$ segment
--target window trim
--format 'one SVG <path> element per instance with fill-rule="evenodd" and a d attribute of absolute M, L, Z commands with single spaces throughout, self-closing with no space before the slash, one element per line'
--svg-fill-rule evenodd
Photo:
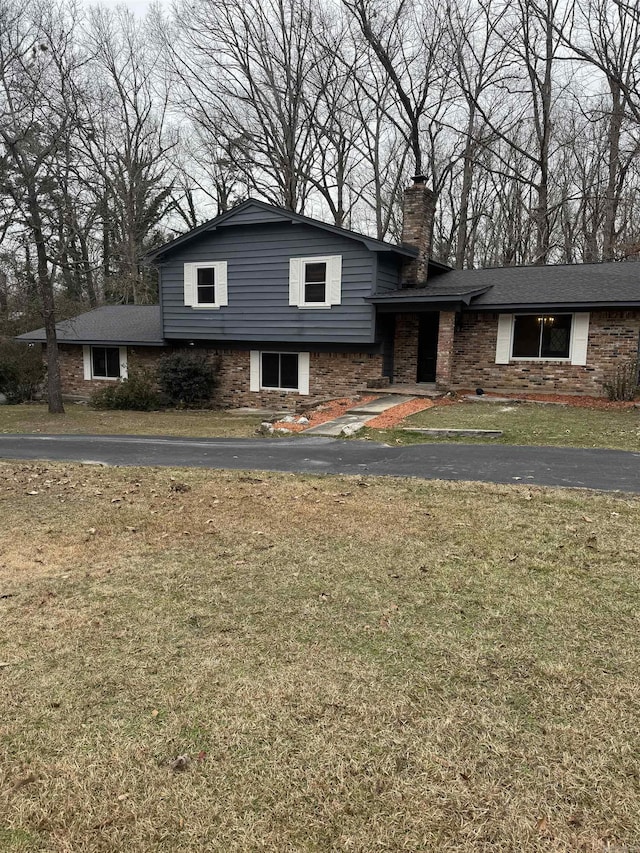
<path fill-rule="evenodd" d="M 250 364 L 249 387 L 251 392 L 273 391 L 281 393 L 299 394 L 301 396 L 309 396 L 309 375 L 310 353 L 297 351 L 264 349 L 250 351 Z M 293 355 L 298 355 L 298 389 L 268 387 L 262 386 L 262 353 Z"/>
<path fill-rule="evenodd" d="M 289 277 L 290 297 L 289 304 L 304 310 L 326 310 L 341 303 L 342 279 L 342 255 L 322 255 L 290 258 L 290 272 Z M 325 298 L 324 302 L 305 302 L 305 270 L 307 265 L 317 264 L 318 263 L 326 263 Z"/>
<path fill-rule="evenodd" d="M 507 312 L 498 314 L 498 323 L 495 354 L 495 363 L 503 365 L 528 363 L 539 364 L 551 363 L 568 364 L 575 366 L 586 366 L 589 346 L 590 312 L 552 311 L 543 312 L 539 311 L 520 311 L 516 315 L 543 316 L 570 315 L 572 319 L 569 344 L 569 357 L 513 357 L 513 350 L 515 319 L 516 314 Z"/>
<path fill-rule="evenodd" d="M 227 261 L 201 261 L 184 264 L 184 302 L 186 307 L 190 307 L 196 310 L 218 310 L 228 304 L 227 281 Z M 198 302 L 198 269 L 214 269 L 214 285 L 215 301 L 211 303 L 204 303 Z"/>
<path fill-rule="evenodd" d="M 110 382 L 117 382 L 128 378 L 128 360 L 127 347 L 107 344 L 83 345 L 83 359 L 84 379 L 88 381 L 95 380 Z M 93 349 L 117 349 L 119 352 L 119 361 L 120 373 L 118 377 L 112 377 L 96 375 L 93 368 Z"/>

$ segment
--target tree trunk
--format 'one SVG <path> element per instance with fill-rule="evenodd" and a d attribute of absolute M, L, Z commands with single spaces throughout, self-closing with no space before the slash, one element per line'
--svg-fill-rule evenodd
<path fill-rule="evenodd" d="M 56 330 L 53 288 L 49 274 L 45 242 L 37 197 L 32 185 L 29 189 L 29 210 L 31 221 L 31 229 L 36 247 L 37 263 L 37 280 L 44 322 L 46 340 L 48 407 L 51 414 L 64 414 L 59 366 L 59 357 Z"/>

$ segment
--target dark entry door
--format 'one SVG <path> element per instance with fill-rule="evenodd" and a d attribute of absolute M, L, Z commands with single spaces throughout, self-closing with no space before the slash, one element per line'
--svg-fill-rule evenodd
<path fill-rule="evenodd" d="M 428 312 L 420 315 L 419 320 L 418 347 L 417 382 L 435 382 L 436 376 L 437 348 L 438 340 L 439 312 Z"/>

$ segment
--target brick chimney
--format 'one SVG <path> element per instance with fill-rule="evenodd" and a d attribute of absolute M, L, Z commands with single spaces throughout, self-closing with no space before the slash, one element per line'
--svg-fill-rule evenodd
<path fill-rule="evenodd" d="M 401 275 L 401 287 L 420 287 L 426 285 L 428 272 L 428 261 L 432 246 L 433 226 L 436 201 L 436 195 L 426 184 L 426 176 L 417 174 L 413 179 L 413 184 L 404 190 L 402 244 L 417 248 L 419 252 L 417 259 L 404 263 Z"/>

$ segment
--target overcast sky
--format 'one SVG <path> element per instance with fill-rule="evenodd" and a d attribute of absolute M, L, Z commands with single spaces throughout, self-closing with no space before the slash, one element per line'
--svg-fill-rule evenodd
<path fill-rule="evenodd" d="M 100 5 L 109 8 L 115 8 L 119 6 L 124 6 L 130 9 L 136 16 L 143 17 L 151 4 L 151 0 L 85 0 L 86 5 Z"/>

